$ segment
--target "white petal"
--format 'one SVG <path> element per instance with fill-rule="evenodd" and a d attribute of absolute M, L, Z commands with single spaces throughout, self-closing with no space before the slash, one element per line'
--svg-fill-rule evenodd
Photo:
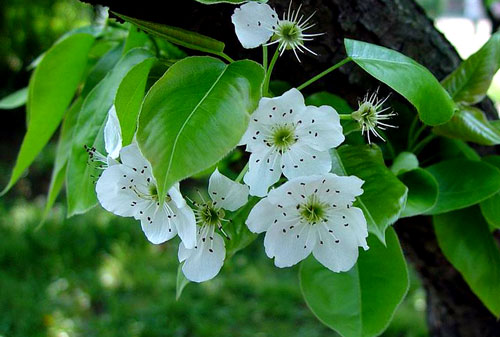
<path fill-rule="evenodd" d="M 209 184 L 208 189 L 210 196 L 217 206 L 233 212 L 248 202 L 249 187 L 245 185 L 237 183 L 223 175 L 216 168 L 209 180 Z"/>
<path fill-rule="evenodd" d="M 179 255 L 180 261 L 185 260 L 182 270 L 187 279 L 194 282 L 203 282 L 213 278 L 218 274 L 223 265 L 225 257 L 225 246 L 222 237 L 218 234 L 209 229 L 203 229 L 197 241 L 198 245 L 188 251 L 187 251 L 182 242 L 179 247 Z M 204 237 L 205 241 L 201 241 Z"/>
<path fill-rule="evenodd" d="M 263 198 L 253 207 L 246 221 L 246 224 L 250 231 L 256 233 L 261 233 L 268 230 L 272 223 L 277 218 L 280 213 L 280 209 L 275 205 L 271 204 L 267 198 Z"/>
<path fill-rule="evenodd" d="M 329 172 L 332 167 L 330 153 L 327 151 L 318 151 L 301 142 L 298 142 L 293 145 L 282 155 L 282 170 L 284 175 L 289 179 L 316 174 L 324 174 Z"/>
<path fill-rule="evenodd" d="M 316 232 L 310 225 L 298 224 L 293 221 L 279 221 L 272 225 L 266 233 L 264 241 L 266 254 L 271 258 L 275 258 L 274 262 L 276 266 L 282 268 L 294 265 L 305 258 L 310 254 L 316 243 Z"/>
<path fill-rule="evenodd" d="M 111 166 L 104 170 L 96 185 L 96 193 L 99 201 L 103 208 L 117 215 L 124 216 L 135 216 L 139 210 L 147 206 L 149 202 L 142 199 L 133 191 L 133 184 L 130 180 L 136 180 L 140 178 L 134 171 L 123 165 L 120 164 Z"/>
<path fill-rule="evenodd" d="M 160 244 L 172 238 L 177 234 L 177 230 L 174 224 L 174 219 L 162 208 L 158 206 L 154 203 L 155 207 L 150 207 L 142 212 L 144 213 L 138 218 L 141 220 L 141 225 L 142 229 L 146 236 L 149 241 L 154 244 Z"/>
<path fill-rule="evenodd" d="M 186 204 L 185 200 L 182 195 L 180 191 L 179 183 L 175 183 L 169 190 L 168 192 L 168 196 L 170 196 L 177 207 L 180 208 L 186 206 Z"/>
<path fill-rule="evenodd" d="M 270 138 L 271 134 L 271 128 L 269 125 L 258 122 L 258 119 L 254 118 L 250 120 L 247 130 L 240 141 L 239 145 L 246 145 L 246 151 L 251 152 L 262 151 L 267 149 L 266 141 Z"/>
<path fill-rule="evenodd" d="M 106 124 L 104 130 L 104 135 L 105 147 L 106 151 L 110 157 L 114 159 L 118 158 L 120 151 L 122 147 L 122 141 L 121 130 L 119 122 L 115 108 L 114 104 L 108 112 L 108 116 Z"/>
<path fill-rule="evenodd" d="M 280 96 L 272 98 L 262 98 L 259 103 L 257 110 L 253 113 L 251 117 L 253 121 L 257 120 L 257 123 L 267 125 L 282 124 L 286 123 L 291 124 L 296 120 L 298 115 L 302 116 L 306 108 L 303 95 L 297 89 L 292 88 Z"/>
<path fill-rule="evenodd" d="M 340 119 L 338 114 L 332 107 L 328 106 L 314 107 L 316 106 L 309 106 L 299 115 L 297 117 L 300 122 L 297 127 L 296 132 L 300 142 L 302 142 L 319 151 L 324 151 L 336 147 L 342 143 L 345 138 L 342 132 L 342 127 L 340 123 Z"/>
<path fill-rule="evenodd" d="M 252 153 L 249 159 L 249 170 L 245 175 L 243 180 L 250 188 L 250 194 L 256 196 L 262 197 L 266 195 L 269 187 L 278 181 L 281 175 L 281 167 L 280 169 L 281 156 L 275 151 L 268 149 L 268 151 L 264 153 Z"/>
<path fill-rule="evenodd" d="M 344 231 L 336 231 L 334 227 L 326 227 L 324 225 L 318 229 L 318 234 L 324 244 L 316 244 L 316 245 L 312 253 L 319 262 L 329 269 L 335 272 L 341 272 L 350 270 L 356 262 L 359 254 L 357 241 L 355 236 L 349 235 Z M 330 234 L 329 229 L 334 232 Z"/>
<path fill-rule="evenodd" d="M 320 186 L 314 188 L 318 188 L 323 200 L 340 208 L 344 208 L 351 205 L 355 200 L 355 198 L 363 193 L 363 189 L 360 187 L 363 185 L 364 181 L 355 176 L 338 176 L 329 172 L 322 178 Z"/>
<path fill-rule="evenodd" d="M 236 34 L 243 47 L 248 49 L 257 47 L 267 42 L 271 37 L 278 21 L 278 16 L 274 10 L 269 5 L 256 2 L 249 2 L 238 8 L 236 8 L 232 17 L 232 21 L 235 27 Z"/>
<path fill-rule="evenodd" d="M 147 178 L 148 177 L 154 181 L 152 173 L 150 164 L 142 154 L 136 143 L 133 143 L 121 149 L 120 154 L 120 158 L 122 163 L 127 166 L 133 169 L 134 171 L 143 175 Z"/>
<path fill-rule="evenodd" d="M 357 245 L 367 250 L 368 246 L 366 240 L 368 236 L 367 223 L 362 210 L 356 207 L 351 207 L 348 209 L 339 209 L 332 213 L 329 219 L 329 223 L 333 224 L 331 228 L 337 232 L 342 232 L 342 236 L 350 235 L 356 238 Z"/>
<path fill-rule="evenodd" d="M 316 188 L 315 186 L 319 186 L 322 180 L 324 175 L 311 175 L 309 176 L 304 176 L 292 179 L 277 188 L 270 191 L 267 198 L 268 198 L 269 202 L 275 205 L 280 205 L 285 208 L 294 207 L 298 204 L 302 203 L 306 198 L 314 192 Z"/>
<path fill-rule="evenodd" d="M 180 237 L 184 246 L 187 248 L 191 248 L 195 246 L 196 242 L 196 223 L 195 216 L 193 211 L 190 207 L 186 205 L 187 206 L 175 210 L 175 218 L 172 220 Z"/>

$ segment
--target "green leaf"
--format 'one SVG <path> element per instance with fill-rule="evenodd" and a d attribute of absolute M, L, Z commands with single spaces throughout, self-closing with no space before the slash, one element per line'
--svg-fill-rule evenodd
<path fill-rule="evenodd" d="M 487 199 L 480 203 L 480 207 L 483 215 L 486 220 L 490 226 L 490 229 L 500 229 L 500 192 Z M 500 156 L 488 156 L 483 158 L 483 160 L 496 167 L 500 170 Z"/>
<path fill-rule="evenodd" d="M 305 101 L 307 105 L 319 106 L 323 105 L 327 105 L 332 107 L 340 114 L 351 114 L 353 110 L 346 101 L 342 98 L 336 95 L 324 91 L 322 92 L 315 93 L 307 97 Z M 343 130 L 344 135 L 347 135 L 354 131 L 360 131 L 359 125 L 357 122 L 351 119 L 349 120 L 341 119 L 341 123 Z"/>
<path fill-rule="evenodd" d="M 179 300 L 184 289 L 190 282 L 185 276 L 182 271 L 182 269 L 183 263 L 180 263 L 178 267 L 176 281 L 176 301 L 178 301 Z"/>
<path fill-rule="evenodd" d="M 433 132 L 439 135 L 458 139 L 483 145 L 495 145 L 500 144 L 500 131 L 488 121 L 484 113 L 480 109 L 470 106 L 461 106 L 450 121 L 445 124 L 434 127 Z"/>
<path fill-rule="evenodd" d="M 224 43 L 201 34 L 180 28 L 142 20 L 112 12 L 122 19 L 131 23 L 148 33 L 163 38 L 172 43 L 191 49 L 216 54 L 222 53 L 225 47 Z"/>
<path fill-rule="evenodd" d="M 402 213 L 402 217 L 409 217 L 423 214 L 431 209 L 436 204 L 438 196 L 438 184 L 435 178 L 429 173 L 423 169 L 417 168 L 417 169 L 404 173 L 397 177 L 408 187 L 408 196 L 406 205 Z"/>
<path fill-rule="evenodd" d="M 24 138 L 10 179 L 8 184 L 0 194 L 4 194 L 10 189 L 29 166 L 47 143 L 59 125 L 66 109 L 70 103 L 79 84 L 87 64 L 87 55 L 94 41 L 94 37 L 87 34 L 75 34 L 61 41 L 50 48 L 36 69 L 30 81 L 27 107 L 29 118 L 28 130 Z"/>
<path fill-rule="evenodd" d="M 397 176 L 404 173 L 415 169 L 418 168 L 419 164 L 418 158 L 413 153 L 407 152 L 402 152 L 398 154 L 398 155 L 394 160 L 390 170 L 394 173 L 393 174 Z"/>
<path fill-rule="evenodd" d="M 478 161 L 482 159 L 473 148 L 463 141 L 457 139 L 445 138 L 438 138 L 438 144 L 439 148 L 438 151 L 442 159 L 443 160 L 461 158 Z"/>
<path fill-rule="evenodd" d="M 67 162 L 70 156 L 73 143 L 73 136 L 75 127 L 77 123 L 78 115 L 81 109 L 83 102 L 81 95 L 72 105 L 67 112 L 61 128 L 59 139 L 56 152 L 55 160 L 48 192 L 47 199 L 41 223 L 44 222 L 62 188 L 64 182 L 66 177 Z"/>
<path fill-rule="evenodd" d="M 230 238 L 230 240 L 226 242 L 226 259 L 228 259 L 232 256 L 237 252 L 245 248 L 256 239 L 258 235 L 249 231 L 248 227 L 246 226 L 245 222 L 251 210 L 254 206 L 260 199 L 256 197 L 251 197 L 248 202 L 248 203 L 238 210 L 230 217 L 231 223 L 225 226 L 224 229 Z"/>
<path fill-rule="evenodd" d="M 486 95 L 487 91 L 491 84 L 493 77 L 500 67 L 500 33 L 495 33 L 483 47 L 477 52 L 471 56 L 465 61 L 461 63 L 459 67 L 442 81 L 444 87 L 455 101 L 471 105 L 480 102 Z"/>
<path fill-rule="evenodd" d="M 237 145 L 246 129 L 250 113 L 254 111 L 261 96 L 261 88 L 264 76 L 264 69 L 256 63 L 248 60 L 235 62 L 228 65 L 217 59 L 209 57 L 189 57 L 176 63 L 154 84 L 145 97 L 140 114 L 137 136 L 138 143 L 146 158 L 150 161 L 158 186 L 158 193 L 161 199 L 172 184 L 215 164 Z"/>
<path fill-rule="evenodd" d="M 407 189 L 385 165 L 380 149 L 374 145 L 345 145 L 340 147 L 336 150 L 332 150 L 332 158 L 333 172 L 342 175 L 354 175 L 365 181 L 362 187 L 364 191 L 355 204 L 363 210 L 368 226 L 369 231 L 374 234 L 384 243 L 386 229 L 398 219 L 405 205 L 407 196 Z"/>
<path fill-rule="evenodd" d="M 19 90 L 5 97 L 0 100 L 0 109 L 11 110 L 9 109 L 14 109 L 22 106 L 25 105 L 28 97 L 28 87 Z"/>
<path fill-rule="evenodd" d="M 434 207 L 430 210 L 425 214 L 439 214 L 467 207 L 480 202 L 492 196 L 500 190 L 500 170 L 493 166 L 484 162 L 464 159 L 455 159 L 437 163 L 425 169 L 433 175 L 438 183 L 438 199 Z"/>
<path fill-rule="evenodd" d="M 434 227 L 439 245 L 445 256 L 462 275 L 471 289 L 491 312 L 498 318 L 500 317 L 500 250 L 489 230 L 487 224 L 482 217 L 478 207 L 474 207 L 440 215 L 433 217 Z"/>
<path fill-rule="evenodd" d="M 146 43 L 150 41 L 149 40 L 148 35 L 132 24 L 130 24 L 129 31 L 123 50 L 123 55 L 127 53 L 130 50 L 136 48 L 145 47 Z"/>
<path fill-rule="evenodd" d="M 348 56 L 357 64 L 371 75 L 387 85 L 403 96 L 414 105 L 418 112 L 421 120 L 426 124 L 431 125 L 437 125 L 445 123 L 452 117 L 455 110 L 455 104 L 448 94 L 432 74 L 427 69 L 410 58 L 400 53 L 390 49 L 360 41 L 345 39 L 345 45 Z"/>
<path fill-rule="evenodd" d="M 135 48 L 124 55 L 113 69 L 90 93 L 86 98 L 81 109 L 73 137 L 73 145 L 68 166 L 66 188 L 67 186 L 68 214 L 69 216 L 86 212 L 96 204 L 96 197 L 94 189 L 95 176 L 96 172 L 87 164 L 88 159 L 88 155 L 83 146 L 96 147 L 100 152 L 104 153 L 103 131 L 107 116 L 108 111 L 112 105 L 119 85 L 121 81 L 133 66 L 152 56 L 150 52 L 144 49 Z"/>
<path fill-rule="evenodd" d="M 132 67 L 130 70 L 121 82 L 118 88 L 115 99 L 115 106 L 118 118 L 120 123 L 122 135 L 122 145 L 125 146 L 131 143 L 137 127 L 137 120 L 142 102 L 144 97 L 146 85 L 148 79 L 148 75 L 155 60 L 154 58 L 149 58 Z"/>
<path fill-rule="evenodd" d="M 303 295 L 309 307 L 322 323 L 333 329 L 345 337 L 370 337 L 380 335 L 389 325 L 395 311 L 406 295 L 409 285 L 409 279 L 406 263 L 397 237 L 393 229 L 388 229 L 387 234 L 387 246 L 383 245 L 371 235 L 368 239 L 369 250 L 361 252 L 357 263 L 349 272 L 341 273 L 334 273 L 324 267 L 311 256 L 301 263 L 300 274 L 300 284 Z"/>

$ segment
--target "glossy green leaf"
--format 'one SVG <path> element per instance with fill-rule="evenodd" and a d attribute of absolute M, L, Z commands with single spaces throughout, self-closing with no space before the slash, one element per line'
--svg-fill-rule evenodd
<path fill-rule="evenodd" d="M 500 319 L 500 250 L 489 230 L 487 224 L 484 220 L 477 206 L 436 216 L 433 219 L 435 232 L 441 249 L 446 257 L 462 275 L 471 289 L 483 303 L 496 317 Z"/>
<path fill-rule="evenodd" d="M 0 100 L 0 109 L 3 109 L 8 110 L 17 108 L 22 106 L 26 104 L 28 96 L 28 87 L 19 90 L 5 97 Z"/>
<path fill-rule="evenodd" d="M 409 285 L 407 266 L 395 231 L 391 228 L 387 232 L 387 246 L 382 245 L 374 236 L 368 238 L 369 251 L 361 251 L 357 264 L 349 272 L 341 273 L 334 273 L 324 267 L 311 256 L 311 257 L 302 262 L 300 270 L 300 284 L 303 295 L 309 307 L 322 323 L 333 329 L 345 337 L 370 337 L 380 335 L 389 325 L 395 311 L 406 295 Z"/>
<path fill-rule="evenodd" d="M 263 68 L 255 62 L 245 60 L 232 63 L 228 65 L 217 59 L 209 57 L 190 57 L 173 64 L 161 79 L 157 81 L 146 95 L 140 113 L 137 137 L 141 150 L 152 166 L 154 175 L 158 183 L 158 193 L 162 199 L 171 185 L 216 163 L 237 145 L 246 129 L 250 113 L 254 111 L 261 96 L 261 90 L 264 74 Z"/>
<path fill-rule="evenodd" d="M 355 205 L 362 209 L 368 224 L 369 231 L 374 234 L 384 243 L 385 233 L 386 229 L 398 219 L 405 205 L 407 196 L 407 189 L 385 165 L 380 149 L 374 145 L 359 145 L 355 146 L 349 145 L 340 146 L 337 150 L 332 150 L 332 156 L 333 172 L 342 175 L 354 175 L 365 181 L 362 187 L 364 191 L 362 195 L 357 199 Z"/>
<path fill-rule="evenodd" d="M 408 187 L 408 196 L 406 205 L 402 213 L 401 217 L 409 217 L 423 214 L 431 209 L 436 204 L 438 196 L 438 184 L 435 178 L 429 173 L 422 169 L 418 168 L 404 173 L 397 177 Z"/>
<path fill-rule="evenodd" d="M 480 207 L 483 215 L 486 220 L 490 226 L 491 229 L 500 229 L 500 191 L 491 197 L 481 202 Z M 500 170 L 500 156 L 488 156 L 483 158 L 483 160 L 496 167 Z"/>
<path fill-rule="evenodd" d="M 439 214 L 467 207 L 480 202 L 492 196 L 500 190 L 500 170 L 493 166 L 484 162 L 464 159 L 455 159 L 438 163 L 426 168 L 429 173 L 432 174 L 438 183 L 438 199 L 434 207 L 425 214 Z"/>
<path fill-rule="evenodd" d="M 142 102 L 144 97 L 148 76 L 152 66 L 155 62 L 155 58 L 149 58 L 133 66 L 120 83 L 115 99 L 115 106 L 118 118 L 120 123 L 122 135 L 122 145 L 125 146 L 130 144 L 136 131 L 137 124 L 137 120 Z"/>
<path fill-rule="evenodd" d="M 480 50 L 461 63 L 457 69 L 444 79 L 442 83 L 451 96 L 456 102 L 460 102 L 472 105 L 481 101 L 486 95 L 487 91 L 491 84 L 493 77 L 500 67 L 500 33 L 495 33 L 490 39 Z"/>
<path fill-rule="evenodd" d="M 477 152 L 465 142 L 457 139 L 447 138 L 438 138 L 438 151 L 442 160 L 447 160 L 451 159 L 464 158 L 477 161 L 481 160 L 481 158 Z"/>
<path fill-rule="evenodd" d="M 232 256 L 237 252 L 245 248 L 257 238 L 257 234 L 250 232 L 248 228 L 245 223 L 249 213 L 253 207 L 260 199 L 256 197 L 251 197 L 248 202 L 248 203 L 238 210 L 230 217 L 231 223 L 227 224 L 224 229 L 230 238 L 230 240 L 226 241 L 226 260 Z"/>
<path fill-rule="evenodd" d="M 172 43 L 178 45 L 191 49 L 205 52 L 218 54 L 223 52 L 225 46 L 224 43 L 214 39 L 195 32 L 190 31 L 180 28 L 142 20 L 130 17 L 121 14 L 113 13 L 122 19 L 131 23 L 148 33 L 163 38 Z"/>
<path fill-rule="evenodd" d="M 27 107 L 29 116 L 28 130 L 23 140 L 9 183 L 2 192 L 3 195 L 10 189 L 29 166 L 47 143 L 61 122 L 65 111 L 72 99 L 86 67 L 87 63 L 87 55 L 94 41 L 94 37 L 88 34 L 75 34 L 61 41 L 50 48 L 36 69 L 30 81 Z"/>
<path fill-rule="evenodd" d="M 56 152 L 55 160 L 48 192 L 47 199 L 42 220 L 42 224 L 52 207 L 63 186 L 66 176 L 67 162 L 70 156 L 73 143 L 73 135 L 75 127 L 77 123 L 78 115 L 81 109 L 83 102 L 81 95 L 72 105 L 67 112 L 61 128 L 59 139 Z"/>
<path fill-rule="evenodd" d="M 180 298 L 184 289 L 190 282 L 185 276 L 182 271 L 182 269 L 183 263 L 180 263 L 178 267 L 176 281 L 176 300 L 177 302 Z"/>
<path fill-rule="evenodd" d="M 452 138 L 456 138 L 465 141 L 472 142 L 483 145 L 495 145 L 500 144 L 500 130 L 490 123 L 483 112 L 479 109 L 471 106 L 461 106 L 449 122 L 445 124 L 434 127 L 433 132 L 440 135 Z"/>
<path fill-rule="evenodd" d="M 407 152 L 400 152 L 394 160 L 391 169 L 392 173 L 397 176 L 404 173 L 418 168 L 419 164 L 418 158 L 413 153 Z"/>
<path fill-rule="evenodd" d="M 123 54 L 126 54 L 130 49 L 145 47 L 149 39 L 148 35 L 134 25 L 130 23 L 129 31 L 123 50 Z"/>
<path fill-rule="evenodd" d="M 346 101 L 342 98 L 336 95 L 324 91 L 322 92 L 315 93 L 307 97 L 305 101 L 307 105 L 319 106 L 323 105 L 327 105 L 332 107 L 340 114 L 351 114 L 353 110 Z M 354 131 L 359 131 L 360 129 L 359 124 L 355 121 L 351 119 L 347 120 L 345 119 L 341 119 L 341 123 L 343 130 L 344 135 L 347 135 Z"/>
<path fill-rule="evenodd" d="M 426 124 L 431 125 L 437 125 L 445 123 L 452 117 L 455 110 L 455 104 L 448 94 L 433 75 L 427 69 L 410 58 L 400 53 L 390 49 L 360 41 L 345 39 L 345 45 L 348 56 L 358 65 L 378 80 L 386 84 L 404 97 L 414 105 L 418 112 L 421 120 Z"/>
<path fill-rule="evenodd" d="M 90 93 L 86 98 L 84 102 L 78 118 L 76 128 L 73 137 L 73 145 L 67 171 L 67 181 L 66 181 L 68 205 L 68 216 L 85 212 L 91 208 L 96 204 L 96 197 L 94 189 L 94 185 L 96 173 L 87 163 L 88 159 L 88 155 L 84 149 L 84 145 L 95 148 L 104 154 L 103 131 L 107 116 L 108 111 L 112 105 L 119 85 L 121 81 L 133 66 L 152 56 L 150 52 L 144 49 L 135 48 L 124 55 L 113 69 Z"/>

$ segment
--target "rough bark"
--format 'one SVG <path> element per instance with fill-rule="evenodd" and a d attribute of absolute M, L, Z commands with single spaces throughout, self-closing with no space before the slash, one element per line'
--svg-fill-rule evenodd
<path fill-rule="evenodd" d="M 437 31 L 422 9 L 412 0 L 302 0 L 302 8 L 305 14 L 317 11 L 314 20 L 318 23 L 315 31 L 327 33 L 307 45 L 320 56 L 304 55 L 300 65 L 291 53 L 287 53 L 275 68 L 275 76 L 296 86 L 322 70 L 344 58 L 343 38 L 347 37 L 382 45 L 399 51 L 423 64 L 440 80 L 457 67 L 461 60 L 456 51 L 441 33 Z M 407 258 L 416 268 L 427 292 L 428 306 L 428 322 L 432 336 L 500 336 L 500 325 L 470 290 L 460 275 L 445 259 L 439 248 L 432 228 L 431 219 L 426 216 L 400 221 L 396 226 Z M 178 26 L 197 31 L 224 41 L 226 45 L 226 52 L 233 57 L 249 57 L 257 60 L 261 58 L 261 50 L 244 50 L 237 41 L 230 19 L 234 6 L 228 5 L 205 6 L 185 0 L 176 1 L 177 8 L 167 11 L 160 9 L 154 1 L 143 1 L 140 6 L 110 1 L 100 1 L 120 13 L 144 19 Z M 306 89 L 311 92 L 325 90 L 339 94 L 355 105 L 357 99 L 380 84 L 354 65 L 349 64 Z M 289 0 L 269 0 L 270 4 L 281 14 L 287 9 Z M 496 116 L 495 108 L 488 99 L 479 104 L 491 116 Z M 407 102 L 395 95 L 395 99 L 408 106 Z"/>

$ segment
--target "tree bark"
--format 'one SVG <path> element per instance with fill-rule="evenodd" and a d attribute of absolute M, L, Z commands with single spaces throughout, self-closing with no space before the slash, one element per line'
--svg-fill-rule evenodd
<path fill-rule="evenodd" d="M 286 53 L 276 66 L 274 76 L 297 86 L 326 68 L 346 57 L 342 39 L 347 37 L 373 43 L 397 50 L 414 59 L 426 67 L 440 80 L 455 69 L 461 61 L 457 52 L 441 33 L 435 29 L 433 23 L 413 0 L 302 0 L 302 10 L 305 16 L 315 11 L 314 21 L 318 24 L 310 32 L 326 32 L 307 45 L 319 55 L 301 55 L 302 63 L 298 63 L 292 53 Z M 461 276 L 444 257 L 438 246 L 429 216 L 400 220 L 396 226 L 406 256 L 418 272 L 427 293 L 427 317 L 431 336 L 500 336 L 500 324 L 471 291 Z M 226 42 L 226 53 L 235 58 L 250 58 L 261 61 L 261 50 L 244 50 L 236 38 L 230 17 L 235 7 L 227 4 L 207 6 L 185 0 L 177 1 L 175 10 L 166 11 L 153 1 L 144 0 L 138 5 L 103 0 L 91 2 L 108 5 L 116 12 L 143 19 L 181 27 L 199 32 Z M 376 88 L 381 84 L 353 64 L 348 64 L 309 87 L 305 90 L 311 92 L 326 90 L 346 98 L 353 105 L 368 91 Z M 269 4 L 281 14 L 288 8 L 289 0 L 270 0 Z M 479 105 L 492 118 L 496 118 L 497 114 L 491 101 L 485 100 Z M 403 98 L 395 94 L 393 99 L 413 109 Z M 388 91 L 387 87 L 382 87 L 381 91 Z"/>

